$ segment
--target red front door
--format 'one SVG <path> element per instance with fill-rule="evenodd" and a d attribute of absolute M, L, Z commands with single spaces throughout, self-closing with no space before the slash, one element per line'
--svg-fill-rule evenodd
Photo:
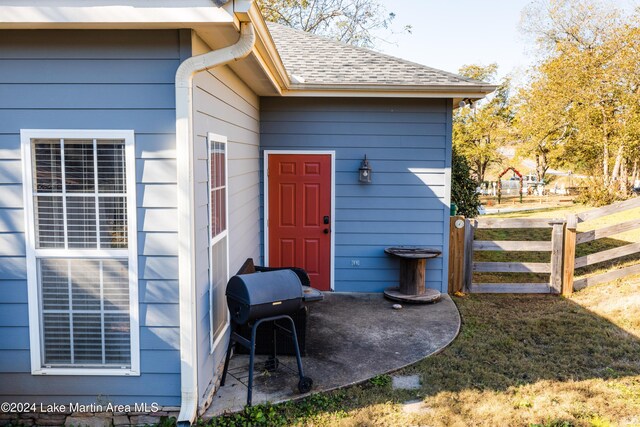
<path fill-rule="evenodd" d="M 320 290 L 330 290 L 331 258 L 331 156 L 322 154 L 271 154 L 268 158 L 268 189 L 269 265 L 275 267 L 295 266 L 304 268 L 309 275 L 313 287 Z"/>

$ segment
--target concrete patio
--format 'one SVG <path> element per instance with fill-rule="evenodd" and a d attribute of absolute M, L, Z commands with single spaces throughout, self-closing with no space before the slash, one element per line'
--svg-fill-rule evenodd
<path fill-rule="evenodd" d="M 399 310 L 394 310 L 391 302 L 385 300 L 381 294 L 351 294 L 327 293 L 324 300 L 311 306 L 307 342 L 307 356 L 302 358 L 305 375 L 312 378 L 314 382 L 311 393 L 330 390 L 358 383 L 380 374 L 391 372 L 416 362 L 446 347 L 457 335 L 460 325 L 460 317 L 453 301 L 445 294 L 439 303 L 423 305 L 405 305 Z M 253 405 L 267 402 L 276 403 L 303 397 L 297 390 L 298 379 L 295 356 L 279 356 L 280 366 L 276 372 L 266 372 L 263 368 L 267 356 L 257 356 L 253 394 Z M 226 385 L 217 391 L 209 408 L 202 418 L 208 419 L 219 414 L 241 410 L 246 402 L 249 356 L 236 354 L 231 360 Z"/>

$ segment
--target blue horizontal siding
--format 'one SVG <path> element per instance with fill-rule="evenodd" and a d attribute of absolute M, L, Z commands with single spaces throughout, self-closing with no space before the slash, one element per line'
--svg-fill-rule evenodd
<path fill-rule="evenodd" d="M 28 327 L 20 327 L 0 326 L 0 350 L 29 350 L 29 332 Z"/>
<path fill-rule="evenodd" d="M 140 323 L 142 326 L 153 327 L 179 327 L 179 308 L 178 304 L 172 303 L 141 303 L 139 309 Z"/>
<path fill-rule="evenodd" d="M 423 186 L 427 181 L 430 186 L 445 185 L 445 174 L 440 172 L 436 173 L 430 171 L 439 169 L 436 168 L 432 169 L 415 169 L 409 173 L 401 174 L 390 172 L 385 172 L 375 171 L 375 181 L 378 186 L 393 185 L 412 186 Z M 344 171 L 336 173 L 336 182 L 347 182 L 355 178 L 357 179 L 358 173 L 357 169 L 352 171 Z"/>
<path fill-rule="evenodd" d="M 177 223 L 174 221 L 167 221 L 167 218 L 175 218 L 177 215 L 177 208 L 137 208 L 138 229 L 143 232 L 177 232 Z"/>
<path fill-rule="evenodd" d="M 0 303 L 0 324 L 6 327 L 29 327 L 28 314 L 28 306 L 26 302 L 24 303 L 8 303 L 10 304 Z"/>
<path fill-rule="evenodd" d="M 375 164 L 371 164 L 372 170 L 374 174 L 385 173 L 401 173 L 410 172 L 410 169 L 418 169 L 422 168 L 429 169 L 443 169 L 445 165 L 444 156 L 440 159 L 434 159 L 430 158 L 424 159 L 417 158 L 410 160 L 390 160 L 376 159 Z M 360 166 L 365 153 L 370 160 L 367 149 L 362 149 L 360 156 L 348 159 L 340 157 L 336 159 L 336 172 L 352 172 L 357 171 Z M 388 149 L 393 151 L 393 148 Z"/>
<path fill-rule="evenodd" d="M 443 227 L 442 221 L 438 222 L 418 221 L 396 221 L 392 222 L 388 221 L 339 221 L 336 224 L 336 233 L 352 233 L 359 234 L 363 233 L 368 234 L 376 233 L 395 234 L 405 234 L 409 233 L 416 234 L 427 234 L 442 233 Z M 338 220 L 341 218 L 337 217 Z"/>
<path fill-rule="evenodd" d="M 382 250 L 378 249 L 375 254 L 368 256 L 363 256 L 359 258 L 360 262 L 358 268 L 352 270 L 363 269 L 383 269 L 396 268 L 398 264 L 398 259 L 395 257 L 387 254 Z M 335 267 L 338 269 L 352 269 L 351 262 L 353 258 L 352 256 L 344 255 L 335 257 Z M 429 266 L 430 269 L 441 270 L 443 266 L 441 257 L 428 260 Z"/>
<path fill-rule="evenodd" d="M 155 280 L 178 280 L 178 260 L 176 256 L 139 256 L 138 262 L 139 276 L 140 279 Z"/>
<path fill-rule="evenodd" d="M 143 303 L 172 303 L 177 304 L 179 301 L 179 292 L 178 281 L 160 280 L 139 280 L 139 300 Z"/>
<path fill-rule="evenodd" d="M 7 208 L 23 208 L 23 189 L 21 184 L 8 184 L 0 183 L 0 209 Z"/>
<path fill-rule="evenodd" d="M 0 233 L 0 256 L 25 256 L 26 252 L 24 233 L 3 232 L 5 233 Z"/>
<path fill-rule="evenodd" d="M 31 370 L 30 363 L 30 350 L 5 350 L 0 352 L 0 373 L 26 373 L 30 374 Z"/>
<path fill-rule="evenodd" d="M 0 257 L 0 277 L 4 280 L 26 280 L 26 261 L 24 257 Z"/>
<path fill-rule="evenodd" d="M 303 111 L 307 113 L 326 112 L 338 112 L 346 114 L 361 113 L 359 121 L 367 121 L 366 117 L 372 113 L 386 113 L 394 116 L 406 113 L 441 113 L 445 111 L 447 101 L 443 99 L 439 100 L 409 99 L 371 98 L 364 99 L 360 98 L 290 98 L 284 99 L 273 97 L 266 97 L 261 99 L 261 109 L 270 114 L 274 112 L 294 112 Z M 268 121 L 271 117 L 263 114 L 261 120 Z"/>
<path fill-rule="evenodd" d="M 355 112 L 319 111 L 314 112 L 308 111 L 271 111 L 269 115 L 262 120 L 263 123 L 276 122 L 274 123 L 289 122 L 316 123 L 327 123 L 331 124 L 340 123 L 404 123 L 420 124 L 429 123 L 441 124 L 445 122 L 445 112 L 404 112 L 396 114 L 392 114 L 384 111 L 369 111 L 364 117 L 359 110 Z"/>
<path fill-rule="evenodd" d="M 140 327 L 140 343 L 141 349 L 154 350 L 174 350 L 179 351 L 180 347 L 180 337 L 179 328 L 175 327 Z"/>
<path fill-rule="evenodd" d="M 162 404 L 180 405 L 180 375 L 177 244 L 176 239 L 177 210 L 174 77 L 180 61 L 190 54 L 188 31 L 181 38 L 179 30 L 147 31 L 2 31 L 0 37 L 0 368 L 3 373 L 0 383 L 0 400 L 30 396 L 39 401 L 70 401 L 68 396 L 75 396 L 74 401 L 95 402 L 97 395 L 108 395 L 110 401 L 123 403 L 156 401 Z M 34 376 L 30 375 L 29 334 L 26 274 L 20 129 L 132 129 L 135 133 L 138 229 L 139 306 L 141 375 L 137 377 L 100 377 L 99 381 L 83 376 Z"/>
<path fill-rule="evenodd" d="M 89 110 L 81 109 L 67 110 L 39 109 L 37 110 L 0 110 L 0 115 L 3 119 L 0 123 L 0 133 L 9 134 L 18 134 L 20 129 L 30 129 L 34 128 L 45 129 L 133 129 L 137 132 L 150 133 L 175 133 L 175 111 L 170 109 L 158 110 L 110 110 L 100 109 Z"/>
<path fill-rule="evenodd" d="M 446 169 L 450 162 L 451 136 L 451 100 L 389 99 L 346 99 L 262 98 L 261 147 L 265 150 L 335 150 L 335 291 L 381 292 L 385 287 L 398 285 L 398 261 L 384 254 L 384 247 L 400 245 L 416 245 L 433 247 L 446 253 L 448 245 L 448 187 Z M 446 256 L 427 262 L 426 286 L 446 290 Z M 373 170 L 373 184 L 364 186 L 358 182 L 358 171 L 365 154 Z M 354 266 L 352 261 L 360 262 L 360 266 Z"/>
<path fill-rule="evenodd" d="M 261 125 L 262 132 L 275 135 L 290 134 L 303 135 L 307 134 L 322 135 L 350 135 L 354 134 L 365 135 L 386 135 L 390 136 L 407 135 L 415 135 L 444 136 L 446 131 L 444 123 L 439 124 L 429 123 L 422 124 L 410 123 L 382 123 L 362 122 L 340 123 L 332 123 L 328 127 L 326 123 L 302 122 L 263 122 Z"/>
<path fill-rule="evenodd" d="M 0 232 L 24 232 L 24 214 L 22 209 L 0 209 Z"/>
<path fill-rule="evenodd" d="M 180 361 L 179 357 L 176 357 L 176 352 L 171 350 L 167 351 L 155 350 L 147 350 L 143 349 L 141 352 L 141 371 L 148 373 L 179 374 L 180 374 Z"/>
<path fill-rule="evenodd" d="M 28 84 L 2 84 L 0 86 L 0 110 L 5 109 L 151 109 L 172 109 L 175 105 L 175 90 L 173 84 L 52 84 L 47 85 L 47 90 L 42 93 L 40 85 Z"/>
<path fill-rule="evenodd" d="M 0 279 L 0 303 L 19 303 L 19 304 L 27 302 L 27 285 L 26 281 L 16 281 L 6 280 Z"/>
<path fill-rule="evenodd" d="M 365 148 L 389 145 L 396 148 L 422 148 L 426 146 L 437 148 L 444 148 L 446 145 L 446 137 L 443 135 L 438 136 L 428 135 L 424 136 L 404 135 L 395 136 L 391 142 L 387 136 L 371 135 L 333 135 L 330 139 L 323 135 L 290 135 L 282 134 L 278 136 L 278 146 L 283 148 L 298 149 L 303 149 L 306 147 L 313 147 L 316 149 L 333 149 L 337 147 L 348 148 Z"/>
<path fill-rule="evenodd" d="M 131 59 L 123 60 L 85 59 L 0 59 L 0 81 L 4 84 L 30 84 L 34 85 L 55 84 L 173 84 L 175 79 L 175 71 L 179 65 L 179 60 Z"/>
<path fill-rule="evenodd" d="M 14 160 L 0 159 L 0 182 L 5 183 L 3 184 L 21 183 L 22 179 L 22 169 L 20 160 Z"/>
<path fill-rule="evenodd" d="M 336 220 L 345 221 L 355 221 L 359 222 L 364 221 L 387 221 L 390 214 L 383 209 L 372 210 L 364 206 L 359 209 L 355 208 L 350 209 L 344 208 L 336 209 Z M 391 207 L 395 212 L 395 219 L 398 221 L 407 221 L 411 222 L 420 221 L 442 221 L 443 217 L 442 212 L 432 209 L 405 209 L 399 210 Z"/>
<path fill-rule="evenodd" d="M 71 30 L 13 30 L 3 32 L 0 41 L 0 59 L 113 59 L 117 60 L 130 59 L 169 59 L 174 60 L 180 57 L 179 48 L 179 36 L 177 31 L 151 30 L 134 30 L 120 31 L 96 30 L 79 32 Z"/>
<path fill-rule="evenodd" d="M 137 185 L 136 194 L 138 207 L 153 208 L 177 208 L 177 184 L 147 184 L 145 185 Z"/>

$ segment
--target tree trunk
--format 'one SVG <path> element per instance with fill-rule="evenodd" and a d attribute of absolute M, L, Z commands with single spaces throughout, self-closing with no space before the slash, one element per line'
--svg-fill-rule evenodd
<path fill-rule="evenodd" d="M 638 178 L 638 161 L 634 159 L 632 171 L 631 180 L 632 185 L 635 185 L 635 182 Z"/>
<path fill-rule="evenodd" d="M 539 155 L 541 159 L 538 166 L 539 169 L 537 173 L 538 173 L 538 179 L 540 182 L 544 181 L 545 176 L 547 171 L 549 167 L 548 166 L 546 154 L 547 153 L 543 152 Z"/>
<path fill-rule="evenodd" d="M 604 189 L 609 189 L 609 151 L 608 142 L 609 140 L 607 126 L 606 113 L 603 105 L 601 104 L 602 121 L 603 141 L 603 181 Z"/>
<path fill-rule="evenodd" d="M 620 170 L 620 190 L 623 195 L 626 196 L 629 187 L 628 184 L 629 184 L 628 177 L 629 179 L 627 168 L 627 159 L 623 158 L 621 163 Z"/>
<path fill-rule="evenodd" d="M 487 161 L 479 161 L 477 162 L 478 166 L 478 184 L 480 184 L 485 181 L 484 180 L 485 175 L 488 163 Z"/>
<path fill-rule="evenodd" d="M 615 182 L 616 181 L 622 176 L 621 169 L 623 159 L 624 145 L 621 145 L 618 150 L 616 156 L 614 166 L 611 175 L 611 182 Z"/>
<path fill-rule="evenodd" d="M 606 141 L 605 141 L 604 145 L 603 154 L 603 171 L 604 189 L 608 188 L 609 180 L 609 154 L 608 145 Z"/>

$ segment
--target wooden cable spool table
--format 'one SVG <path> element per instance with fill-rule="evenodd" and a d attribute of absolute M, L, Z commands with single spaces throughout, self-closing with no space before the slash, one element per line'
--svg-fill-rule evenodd
<path fill-rule="evenodd" d="M 397 246 L 385 248 L 385 253 L 400 258 L 399 287 L 392 287 L 385 289 L 384 293 L 385 297 L 391 300 L 409 303 L 430 303 L 437 302 L 441 297 L 441 293 L 437 290 L 425 288 L 425 272 L 427 259 L 435 258 L 441 255 L 441 251 L 437 249 L 417 246 Z"/>

